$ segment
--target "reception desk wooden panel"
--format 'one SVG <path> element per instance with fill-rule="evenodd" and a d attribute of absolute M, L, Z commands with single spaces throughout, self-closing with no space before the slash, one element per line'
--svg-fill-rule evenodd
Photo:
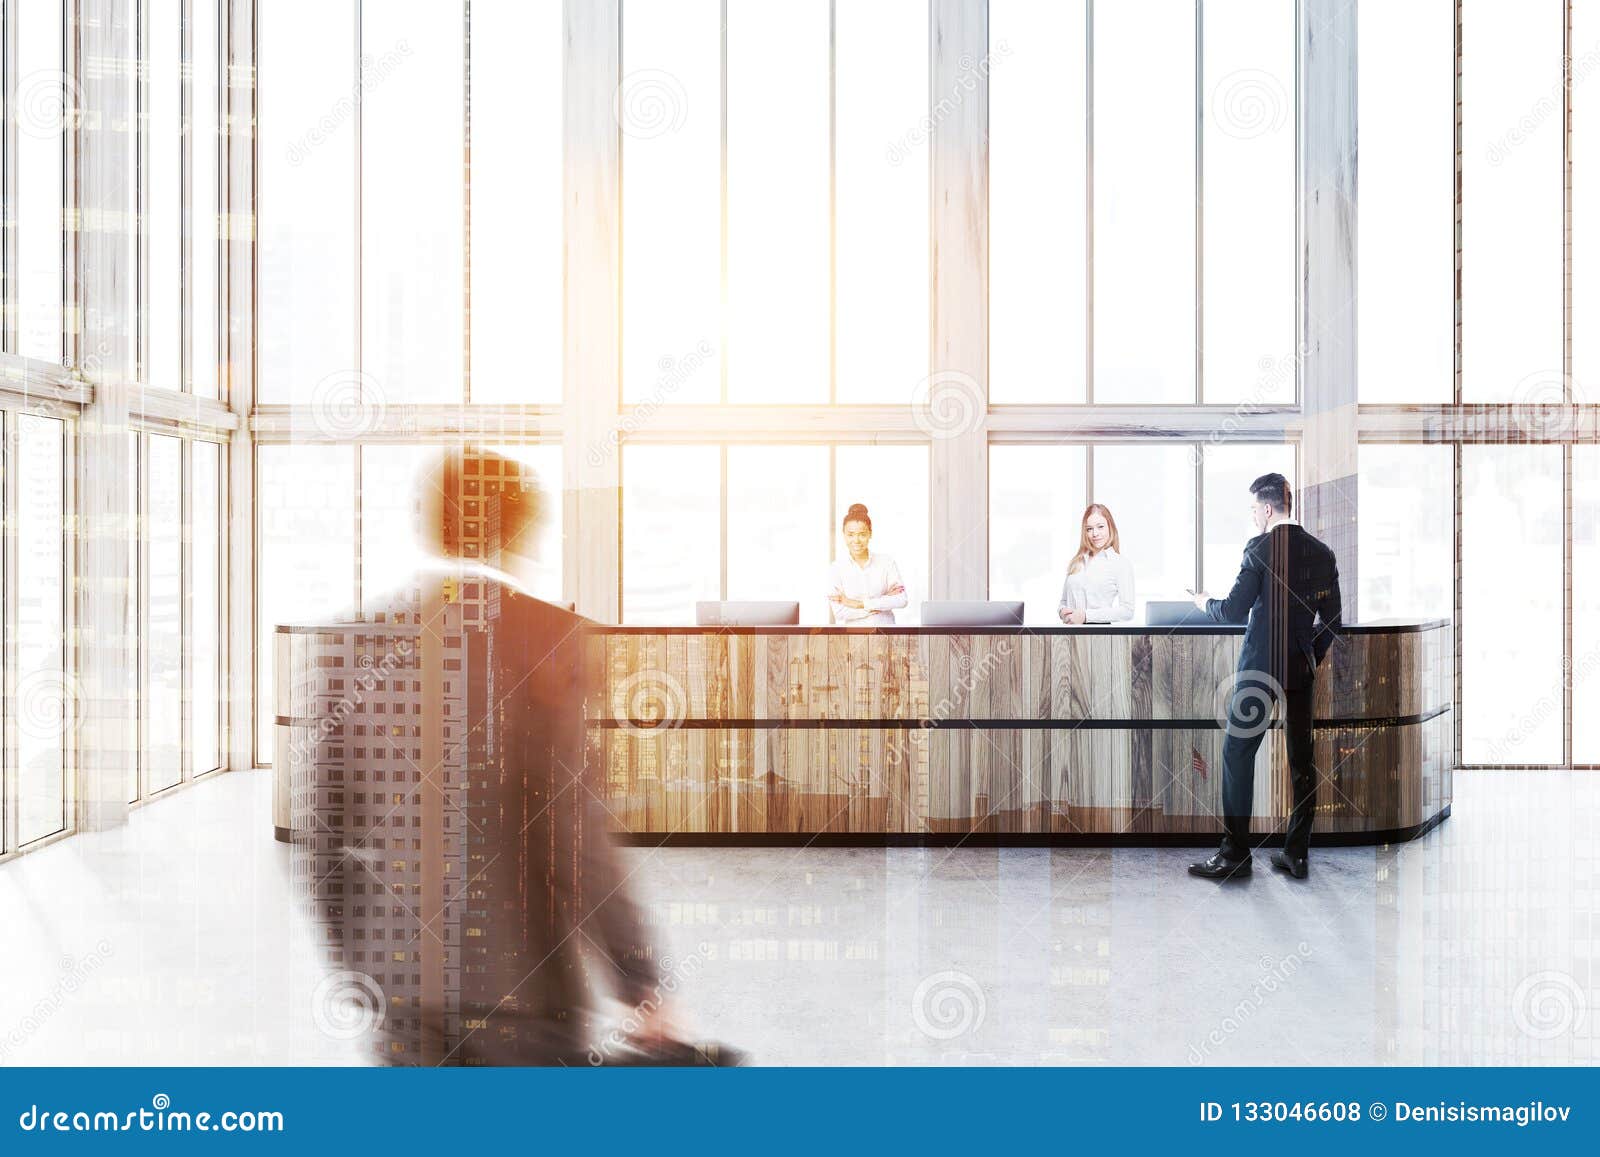
<path fill-rule="evenodd" d="M 1213 836 L 1220 812 L 1222 720 L 1242 635 L 1241 628 L 1090 628 L 956 630 L 801 628 L 696 629 L 595 628 L 587 641 L 591 764 L 621 831 L 643 837 L 769 837 L 813 834 L 951 837 L 975 833 L 1058 838 L 1180 840 Z M 1413 835 L 1447 814 L 1454 763 L 1450 626 L 1436 622 L 1353 627 L 1320 670 L 1317 692 L 1318 834 L 1362 841 Z M 1258 830 L 1282 828 L 1290 801 L 1281 730 L 1272 729 L 1260 749 L 1254 810 Z"/>

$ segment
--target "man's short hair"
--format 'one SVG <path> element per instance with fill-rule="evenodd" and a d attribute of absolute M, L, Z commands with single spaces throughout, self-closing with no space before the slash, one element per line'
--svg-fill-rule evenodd
<path fill-rule="evenodd" d="M 1286 515 L 1292 512 L 1292 493 L 1287 479 L 1281 473 L 1268 473 L 1257 478 L 1250 484 L 1249 491 L 1257 501 L 1267 504 L 1275 511 Z"/>
<path fill-rule="evenodd" d="M 547 503 L 533 469 L 523 463 L 487 449 L 469 445 L 446 448 L 430 460 L 417 477 L 415 490 L 418 540 L 425 552 L 433 556 L 476 558 L 494 564 L 502 548 L 526 555 L 534 553 L 538 531 L 546 516 Z"/>

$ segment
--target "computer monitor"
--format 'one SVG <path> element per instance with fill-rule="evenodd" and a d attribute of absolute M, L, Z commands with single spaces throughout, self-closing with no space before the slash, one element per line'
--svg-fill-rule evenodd
<path fill-rule="evenodd" d="M 1023 624 L 1024 604 L 1018 601 L 949 600 L 945 601 L 926 601 L 921 604 L 921 625 L 926 626 L 1019 626 Z"/>
<path fill-rule="evenodd" d="M 1146 623 L 1150 626 L 1169 626 L 1214 625 L 1215 621 L 1207 613 L 1196 608 L 1192 600 L 1149 600 L 1146 609 Z"/>
<path fill-rule="evenodd" d="M 787 626 L 799 624 L 799 601 L 698 601 L 696 605 L 696 626 Z"/>

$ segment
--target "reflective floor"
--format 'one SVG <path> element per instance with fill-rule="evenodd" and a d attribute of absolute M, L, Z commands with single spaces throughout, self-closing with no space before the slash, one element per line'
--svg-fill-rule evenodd
<path fill-rule="evenodd" d="M 1195 852 L 1179 850 L 809 849 L 634 849 L 626 854 L 658 923 L 668 974 L 695 1028 L 746 1048 L 763 1064 L 1594 1064 L 1600 1035 L 1600 772 L 1458 772 L 1454 816 L 1422 841 L 1392 848 L 1315 851 L 1311 879 L 1299 883 L 1269 872 L 1221 887 L 1183 874 Z M 290 905 L 285 850 L 270 839 L 265 772 L 223 776 L 136 812 L 125 831 L 81 836 L 0 866 L 0 912 L 7 984 L 0 986 L 0 1064 L 362 1064 L 362 1042 L 314 1011 L 318 975 L 308 931 Z"/>

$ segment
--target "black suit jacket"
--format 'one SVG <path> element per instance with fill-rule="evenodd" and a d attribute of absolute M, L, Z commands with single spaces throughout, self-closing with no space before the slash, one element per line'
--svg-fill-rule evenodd
<path fill-rule="evenodd" d="M 1215 621 L 1247 624 L 1238 670 L 1267 672 L 1285 691 L 1311 687 L 1316 668 L 1341 631 L 1341 603 L 1337 562 L 1332 550 L 1298 524 L 1280 524 L 1250 540 L 1245 547 L 1240 573 L 1226 598 L 1208 600 L 1207 611 Z"/>

